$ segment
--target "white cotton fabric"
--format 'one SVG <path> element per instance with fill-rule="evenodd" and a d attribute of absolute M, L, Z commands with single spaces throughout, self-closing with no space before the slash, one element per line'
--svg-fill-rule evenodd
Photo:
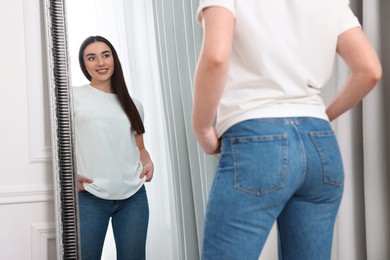
<path fill-rule="evenodd" d="M 235 18 L 235 28 L 232 55 L 226 85 L 218 110 L 216 129 L 219 136 L 236 123 L 249 119 L 272 117 L 314 117 L 328 120 L 320 93 L 321 88 L 327 83 L 332 74 L 336 50 L 337 39 L 340 34 L 349 29 L 360 26 L 359 22 L 349 7 L 349 0 L 329 0 L 323 1 L 303 0 L 200 0 L 197 18 L 202 24 L 202 12 L 206 7 L 217 6 L 223 7 L 230 11 Z"/>
<path fill-rule="evenodd" d="M 135 139 L 135 132 L 131 130 L 131 124 L 120 104 L 116 94 L 108 93 L 99 90 L 89 85 L 73 88 L 74 117 L 77 172 L 81 175 L 93 179 L 93 184 L 84 184 L 85 190 L 100 198 L 113 200 L 126 199 L 135 193 L 144 184 L 144 179 L 139 178 L 142 168 L 139 151 Z M 141 103 L 137 100 L 132 98 L 141 116 L 143 119 L 143 109 Z"/>

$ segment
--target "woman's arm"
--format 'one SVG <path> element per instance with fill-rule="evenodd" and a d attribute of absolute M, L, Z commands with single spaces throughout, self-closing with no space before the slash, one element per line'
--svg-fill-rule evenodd
<path fill-rule="evenodd" d="M 381 77 L 382 71 L 378 56 L 366 37 L 361 28 L 353 28 L 341 34 L 338 39 L 337 51 L 351 70 L 349 77 L 342 88 L 328 107 L 326 111 L 330 121 L 333 120 L 357 104 L 370 92 Z"/>
<path fill-rule="evenodd" d="M 136 134 L 135 136 L 136 140 L 136 143 L 140 153 L 140 160 L 143 166 L 143 170 L 141 173 L 140 178 L 144 178 L 146 176 L 145 182 L 149 182 L 152 180 L 154 172 L 154 166 L 150 156 L 144 145 L 143 136 L 143 135 Z"/>
<path fill-rule="evenodd" d="M 206 153 L 213 154 L 219 152 L 219 142 L 213 126 L 213 123 L 217 112 L 217 108 L 222 95 L 227 74 L 232 48 L 233 36 L 235 20 L 232 13 L 223 7 L 210 7 L 203 10 L 203 42 L 199 60 L 195 74 L 195 81 L 194 102 L 192 118 L 192 124 L 195 135 Z"/>

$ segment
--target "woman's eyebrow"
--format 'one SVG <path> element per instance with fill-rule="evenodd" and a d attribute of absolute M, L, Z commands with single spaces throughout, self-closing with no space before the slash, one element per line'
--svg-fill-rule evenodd
<path fill-rule="evenodd" d="M 101 52 L 101 54 L 105 54 L 109 53 L 110 55 L 111 51 L 109 50 L 105 50 Z M 94 53 L 89 53 L 85 55 L 86 57 L 91 56 L 97 55 Z"/>

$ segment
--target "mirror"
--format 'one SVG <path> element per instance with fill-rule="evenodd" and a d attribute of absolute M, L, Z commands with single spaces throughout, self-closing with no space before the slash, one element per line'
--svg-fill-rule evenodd
<path fill-rule="evenodd" d="M 49 89 L 51 113 L 52 139 L 52 151 L 54 179 L 56 217 L 57 237 L 57 259 L 80 259 L 78 233 L 77 203 L 75 186 L 74 169 L 74 162 L 72 140 L 73 133 L 72 120 L 71 91 L 69 81 L 69 68 L 68 64 L 66 31 L 64 1 L 56 1 L 46 0 L 45 2 L 48 51 L 49 75 Z"/>
<path fill-rule="evenodd" d="M 97 0 L 85 1 L 68 0 L 64 1 L 46 1 L 50 70 L 50 81 L 51 114 L 53 133 L 53 157 L 56 191 L 57 221 L 57 249 L 58 259 L 80 259 L 80 246 L 78 214 L 78 197 L 74 173 L 76 169 L 73 138 L 74 134 L 73 108 L 72 103 L 73 87 L 89 83 L 82 73 L 78 61 L 78 50 L 82 41 L 90 35 L 100 35 L 106 37 L 114 46 L 120 58 L 126 81 L 130 94 L 142 102 L 145 114 L 145 126 L 147 135 L 144 139 L 146 147 L 151 155 L 155 165 L 160 170 L 151 183 L 146 185 L 150 211 L 147 246 L 147 254 L 151 259 L 155 259 L 162 255 L 172 256 L 172 259 L 179 259 L 178 240 L 176 233 L 174 209 L 173 182 L 168 175 L 169 159 L 161 146 L 166 145 L 160 135 L 164 135 L 162 117 L 158 116 L 162 109 L 158 105 L 159 82 L 158 65 L 154 36 L 155 37 L 152 5 L 152 1 L 101 1 Z M 110 256 L 115 254 L 115 248 L 110 227 L 103 252 L 103 259 L 114 259 Z M 129 10 L 126 18 L 123 10 Z M 121 24 L 124 20 L 127 25 Z"/>

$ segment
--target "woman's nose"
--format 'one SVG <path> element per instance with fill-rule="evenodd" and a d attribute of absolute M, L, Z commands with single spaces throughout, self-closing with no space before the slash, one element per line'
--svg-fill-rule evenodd
<path fill-rule="evenodd" d="M 104 64 L 104 60 L 102 58 L 98 58 L 97 61 L 97 65 L 99 66 L 103 66 Z"/>

